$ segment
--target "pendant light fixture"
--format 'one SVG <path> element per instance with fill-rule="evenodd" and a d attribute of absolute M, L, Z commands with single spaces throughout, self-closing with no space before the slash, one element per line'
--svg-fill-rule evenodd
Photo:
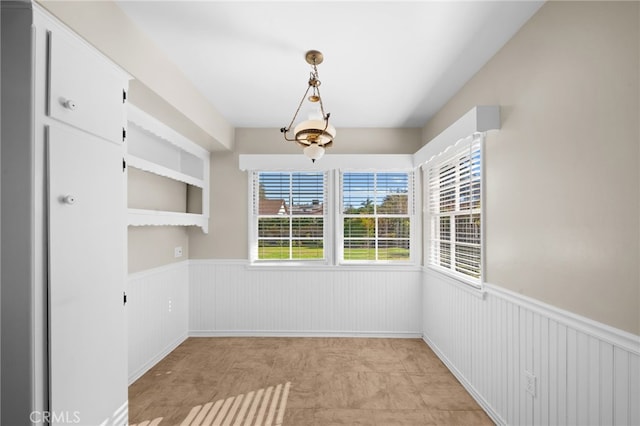
<path fill-rule="evenodd" d="M 325 112 L 319 89 L 321 83 L 318 76 L 317 66 L 323 62 L 323 54 L 316 50 L 311 50 L 306 52 L 305 59 L 312 67 L 307 88 L 293 117 L 288 127 L 284 127 L 280 129 L 286 141 L 294 141 L 304 148 L 303 153 L 314 162 L 319 159 L 324 155 L 325 149 L 332 145 L 336 132 L 335 128 L 329 123 L 330 114 Z M 315 113 L 310 114 L 307 120 L 303 121 L 296 125 L 293 131 L 293 139 L 289 135 L 292 127 L 304 103 L 305 99 L 311 103 L 316 104 Z"/>

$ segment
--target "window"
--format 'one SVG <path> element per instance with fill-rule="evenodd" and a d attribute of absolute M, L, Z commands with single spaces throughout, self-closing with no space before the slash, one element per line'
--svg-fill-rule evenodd
<path fill-rule="evenodd" d="M 325 260 L 326 188 L 326 174 L 322 172 L 254 172 L 252 176 L 253 194 L 253 232 L 258 237 L 253 239 L 252 260 L 284 261 L 289 260 Z"/>
<path fill-rule="evenodd" d="M 251 196 L 250 236 L 249 240 L 251 261 L 257 264 L 318 263 L 333 265 L 338 264 L 415 264 L 419 254 L 415 244 L 416 226 L 413 171 L 383 172 L 339 171 L 333 169 L 322 171 L 252 171 L 250 176 Z"/>
<path fill-rule="evenodd" d="M 345 262 L 408 262 L 412 261 L 411 244 L 413 213 L 413 177 L 413 172 L 342 172 L 341 177 L 342 235 L 341 260 Z"/>
<path fill-rule="evenodd" d="M 481 246 L 482 239 L 481 232 L 481 158 L 482 136 L 469 138 L 437 157 L 427 164 L 428 184 L 429 242 L 429 265 L 439 268 L 479 285 L 480 283 L 482 259 Z"/>

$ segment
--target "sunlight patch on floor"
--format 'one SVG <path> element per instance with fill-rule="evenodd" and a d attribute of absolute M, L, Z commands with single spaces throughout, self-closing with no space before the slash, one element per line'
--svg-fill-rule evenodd
<path fill-rule="evenodd" d="M 211 402 L 201 405 L 193 406 L 186 418 L 182 421 L 181 426 L 282 426 L 291 383 L 287 383 L 272 386 L 236 396 Z M 142 422 L 132 426 L 158 426 L 163 418 L 159 417 L 153 420 Z"/>

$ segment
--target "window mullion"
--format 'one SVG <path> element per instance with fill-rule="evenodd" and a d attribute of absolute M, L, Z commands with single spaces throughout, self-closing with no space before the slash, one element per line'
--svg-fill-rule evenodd
<path fill-rule="evenodd" d="M 461 211 L 460 198 L 461 183 L 460 164 L 460 159 L 456 156 L 455 163 L 455 179 L 454 183 L 455 187 L 455 211 Z"/>
<path fill-rule="evenodd" d="M 449 268 L 455 272 L 457 246 L 456 243 L 456 220 L 455 222 L 456 215 L 451 213 L 449 217 L 450 235 L 450 263 Z"/>
<path fill-rule="evenodd" d="M 376 203 L 378 195 L 378 177 L 377 173 L 373 173 L 373 217 L 372 217 L 374 225 L 374 261 L 379 261 L 379 252 L 378 229 L 377 203 Z"/>
<path fill-rule="evenodd" d="M 288 238 L 289 252 L 289 259 L 293 259 L 293 243 L 292 239 L 293 231 L 292 221 L 293 217 L 292 218 L 293 210 L 293 173 L 289 173 L 289 192 L 288 196 L 289 200 L 289 210 L 288 214 L 289 218 L 288 224 L 289 224 Z"/>

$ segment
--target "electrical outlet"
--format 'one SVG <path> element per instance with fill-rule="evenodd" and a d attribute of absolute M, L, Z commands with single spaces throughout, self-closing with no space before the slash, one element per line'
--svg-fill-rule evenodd
<path fill-rule="evenodd" d="M 180 246 L 174 248 L 174 257 L 177 258 L 182 257 L 183 254 L 182 247 Z"/>
<path fill-rule="evenodd" d="M 528 371 L 525 371 L 525 388 L 526 392 L 530 394 L 531 396 L 536 397 L 537 378 L 534 374 Z"/>

